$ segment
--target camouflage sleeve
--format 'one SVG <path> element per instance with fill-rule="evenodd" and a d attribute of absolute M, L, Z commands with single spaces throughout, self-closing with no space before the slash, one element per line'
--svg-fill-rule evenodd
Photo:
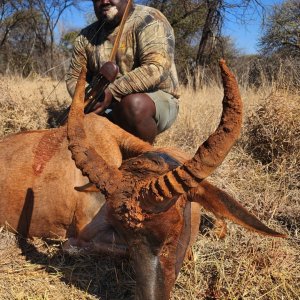
<path fill-rule="evenodd" d="M 66 83 L 68 91 L 71 97 L 73 97 L 77 80 L 81 71 L 82 65 L 86 65 L 87 59 L 87 57 L 85 49 L 86 40 L 84 36 L 80 34 L 76 39 L 74 44 L 72 56 L 70 63 L 69 71 L 67 72 L 66 77 Z"/>
<path fill-rule="evenodd" d="M 156 20 L 151 23 L 146 25 L 138 34 L 137 45 L 140 66 L 127 73 L 109 85 L 109 88 L 115 98 L 119 100 L 124 96 L 132 93 L 143 92 L 155 89 L 156 87 L 168 77 L 174 55 L 174 47 L 175 45 L 173 29 L 167 24 L 160 20 Z"/>

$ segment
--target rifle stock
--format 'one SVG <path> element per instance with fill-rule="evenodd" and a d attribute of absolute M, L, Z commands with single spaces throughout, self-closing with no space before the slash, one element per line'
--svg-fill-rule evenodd
<path fill-rule="evenodd" d="M 85 93 L 85 106 L 84 113 L 90 113 L 98 101 L 103 102 L 104 92 L 108 85 L 116 79 L 118 72 L 118 66 L 114 63 L 109 61 L 104 64 L 100 69 L 99 73 L 93 80 L 86 88 Z M 70 109 L 70 105 L 58 118 L 56 122 L 60 126 L 65 124 L 67 120 Z"/>

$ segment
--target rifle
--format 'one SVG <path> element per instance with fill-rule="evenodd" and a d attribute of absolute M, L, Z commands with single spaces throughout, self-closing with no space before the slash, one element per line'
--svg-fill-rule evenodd
<path fill-rule="evenodd" d="M 109 61 L 104 64 L 100 69 L 99 72 L 92 81 L 87 87 L 85 91 L 85 107 L 84 112 L 88 113 L 92 111 L 98 101 L 103 101 L 104 97 L 104 92 L 108 85 L 116 79 L 118 72 L 118 66 L 114 62 L 122 33 L 124 28 L 125 22 L 128 16 L 130 7 L 131 7 L 132 0 L 128 0 L 120 25 L 120 26 L 110 57 Z M 58 118 L 56 122 L 59 125 L 64 125 L 67 120 L 70 109 L 70 105 Z"/>

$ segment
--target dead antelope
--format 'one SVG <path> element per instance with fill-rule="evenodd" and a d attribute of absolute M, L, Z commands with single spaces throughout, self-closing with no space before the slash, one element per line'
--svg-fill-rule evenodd
<path fill-rule="evenodd" d="M 220 65 L 223 79 L 224 92 L 223 111 L 220 123 L 217 129 L 200 147 L 192 159 L 177 149 L 155 148 L 121 129 L 104 118 L 91 114 L 84 116 L 83 105 L 85 78 L 84 71 L 80 76 L 70 113 L 68 125 L 57 129 L 25 132 L 5 137 L 0 144 L 0 162 L 4 169 L 0 176 L 0 225 L 8 224 L 10 228 L 25 236 L 50 237 L 61 237 L 69 239 L 65 246 L 82 246 L 99 252 L 130 255 L 136 272 L 136 299 L 169 299 L 170 293 L 189 247 L 193 244 L 198 232 L 200 205 L 212 212 L 220 219 L 227 218 L 245 227 L 270 236 L 283 236 L 264 225 L 227 194 L 205 180 L 222 162 L 238 137 L 242 120 L 242 104 L 235 78 L 222 60 Z M 90 182 L 95 184 L 101 192 L 95 192 L 91 187 Z M 77 167 L 71 157 L 71 151 Z"/>

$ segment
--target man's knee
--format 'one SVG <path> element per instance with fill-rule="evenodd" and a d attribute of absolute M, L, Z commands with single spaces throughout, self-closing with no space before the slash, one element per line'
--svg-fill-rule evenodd
<path fill-rule="evenodd" d="M 122 98 L 122 100 L 118 103 L 113 111 L 112 115 L 112 121 L 117 124 L 124 129 L 138 137 L 152 144 L 158 132 L 156 123 L 155 118 L 156 111 L 155 104 L 151 98 L 146 94 L 132 94 Z"/>
<path fill-rule="evenodd" d="M 134 94 L 128 95 L 121 99 L 120 104 L 120 108 L 119 113 L 120 111 L 121 115 L 127 119 L 131 120 L 134 122 L 140 122 L 148 118 L 154 118 L 155 116 L 156 111 L 155 104 L 151 98 L 146 94 L 138 93 Z"/>

